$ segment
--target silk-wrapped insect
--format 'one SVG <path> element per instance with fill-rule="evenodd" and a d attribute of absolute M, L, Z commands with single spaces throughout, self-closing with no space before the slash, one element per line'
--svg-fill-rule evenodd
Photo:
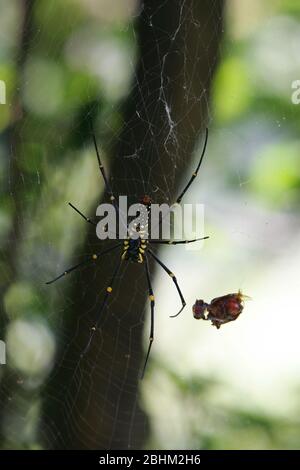
<path fill-rule="evenodd" d="M 242 312 L 244 307 L 244 300 L 249 299 L 249 297 L 245 295 L 239 290 L 238 293 L 233 293 L 218 297 L 214 298 L 210 303 L 207 303 L 202 300 L 196 300 L 193 306 L 193 315 L 195 319 L 210 320 L 214 326 L 219 329 L 223 324 L 236 320 Z"/>

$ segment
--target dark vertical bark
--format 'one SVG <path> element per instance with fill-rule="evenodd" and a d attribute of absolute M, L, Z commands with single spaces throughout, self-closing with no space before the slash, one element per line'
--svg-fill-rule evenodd
<path fill-rule="evenodd" d="M 120 194 L 129 194 L 132 200 L 147 192 L 158 202 L 173 200 L 198 139 L 207 122 L 209 90 L 217 59 L 222 27 L 223 1 L 200 0 L 168 0 L 161 2 L 147 0 L 142 3 L 141 12 L 137 22 L 137 39 L 140 57 L 137 69 L 135 82 L 124 111 L 124 126 L 115 149 L 110 170 L 114 190 Z M 97 269 L 91 268 L 72 280 L 72 306 L 69 310 L 61 336 L 70 340 L 60 346 L 63 354 L 59 359 L 45 390 L 45 405 L 41 429 L 46 432 L 45 443 L 55 448 L 138 448 L 142 446 L 148 431 L 147 420 L 139 404 L 139 375 L 144 357 L 142 342 L 144 305 L 147 291 L 143 267 L 139 265 L 129 265 L 118 280 L 109 308 L 103 313 L 100 325 L 101 333 L 95 335 L 93 344 L 86 358 L 78 363 L 80 354 L 86 344 L 89 336 L 90 319 L 96 318 L 103 292 L 117 258 L 118 254 L 107 256 Z M 100 248 L 93 227 L 88 233 L 82 253 L 90 253 Z"/>

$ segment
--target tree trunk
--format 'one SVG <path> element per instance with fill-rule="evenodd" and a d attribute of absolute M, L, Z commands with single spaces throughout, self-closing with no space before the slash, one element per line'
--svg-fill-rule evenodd
<path fill-rule="evenodd" d="M 180 185 L 187 181 L 190 161 L 199 136 L 207 124 L 209 91 L 217 60 L 222 28 L 223 1 L 197 0 L 154 2 L 150 0 L 144 0 L 137 22 L 137 37 L 139 58 L 134 85 L 124 108 L 124 126 L 112 156 L 110 172 L 113 189 L 117 194 L 126 194 L 130 196 L 129 203 L 136 202 L 142 194 L 149 194 L 157 203 L 173 201 Z M 87 343 L 90 331 L 91 320 L 97 318 L 102 298 L 119 254 L 107 254 L 96 268 L 89 268 L 72 280 L 71 305 L 66 316 L 63 333 L 59 338 L 65 338 L 57 363 L 45 390 L 45 401 L 42 428 L 48 430 L 45 442 L 55 448 L 112 449 L 139 448 L 143 445 L 148 434 L 148 422 L 139 402 L 139 376 L 145 356 L 142 339 L 144 314 L 149 315 L 150 309 L 145 300 L 147 296 L 147 284 L 143 265 L 130 264 L 124 268 L 117 280 L 109 305 L 102 314 L 100 321 L 100 332 L 95 334 L 92 345 L 86 357 L 80 361 L 80 354 Z M 94 227 L 90 229 L 81 253 L 99 252 L 99 246 L 108 247 L 110 242 L 100 242 L 96 237 Z"/>

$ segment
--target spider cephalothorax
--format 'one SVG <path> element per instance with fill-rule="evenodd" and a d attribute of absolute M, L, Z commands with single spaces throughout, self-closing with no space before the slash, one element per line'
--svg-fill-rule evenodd
<path fill-rule="evenodd" d="M 81 356 L 85 355 L 89 348 L 93 337 L 98 328 L 103 310 L 107 304 L 109 298 L 113 291 L 113 285 L 123 261 L 130 261 L 138 263 L 144 263 L 148 289 L 148 295 L 150 303 L 151 315 L 149 343 L 148 349 L 143 369 L 142 376 L 144 374 L 154 337 L 154 297 L 148 264 L 148 255 L 163 268 L 173 281 L 181 302 L 181 308 L 173 317 L 177 316 L 185 308 L 186 303 L 174 273 L 162 262 L 150 248 L 151 245 L 158 244 L 176 245 L 190 243 L 208 238 L 206 237 L 190 240 L 154 240 L 148 239 L 149 223 L 152 202 L 151 197 L 147 195 L 143 195 L 140 199 L 140 204 L 145 205 L 147 210 L 143 219 L 129 227 L 124 224 L 128 237 L 124 241 L 98 253 L 89 255 L 80 263 L 66 270 L 61 274 L 50 281 L 46 284 L 51 284 L 71 272 L 90 263 L 96 263 L 99 258 L 108 253 L 118 248 L 120 249 L 120 255 L 109 284 L 107 287 L 102 303 L 99 310 L 99 317 L 96 323 L 91 329 L 91 333 L 89 341 Z M 103 166 L 97 146 L 96 139 L 93 133 L 93 139 L 100 171 L 104 180 L 106 191 L 117 213 L 119 213 L 119 207 L 116 196 L 113 192 Z M 203 149 L 196 169 L 192 175 L 189 181 L 174 203 L 179 203 L 196 177 L 204 156 L 206 148 L 208 136 L 208 129 L 206 129 L 205 139 Z M 86 216 L 77 208 L 73 204 L 69 204 L 81 217 L 89 223 L 95 226 L 97 225 L 95 221 Z"/>
<path fill-rule="evenodd" d="M 147 208 L 151 208 L 150 207 L 152 203 L 152 200 L 150 196 L 148 195 L 144 195 L 142 196 L 141 196 L 140 200 L 140 204 L 142 204 L 146 206 Z"/>

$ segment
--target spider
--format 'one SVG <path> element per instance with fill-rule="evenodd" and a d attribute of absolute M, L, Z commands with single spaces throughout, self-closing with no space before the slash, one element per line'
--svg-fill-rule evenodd
<path fill-rule="evenodd" d="M 171 277 L 181 301 L 181 307 L 177 314 L 170 316 L 173 318 L 179 315 L 186 305 L 186 303 L 174 273 L 162 262 L 150 248 L 152 244 L 162 244 L 173 245 L 191 243 L 209 238 L 205 237 L 189 240 L 150 240 L 146 238 L 145 233 L 148 227 L 152 201 L 149 195 L 143 195 L 139 201 L 147 208 L 148 219 L 145 221 L 143 229 L 137 228 L 139 234 L 137 238 L 130 238 L 130 232 L 128 238 L 123 240 L 123 243 L 119 243 L 99 253 L 95 253 L 87 257 L 84 261 L 69 268 L 59 275 L 45 284 L 51 284 L 68 274 L 83 266 L 96 261 L 104 255 L 120 247 L 120 256 L 117 264 L 113 272 L 109 285 L 108 285 L 98 314 L 99 318 L 96 323 L 91 329 L 91 334 L 88 343 L 81 356 L 85 355 L 89 348 L 94 335 L 98 328 L 101 315 L 113 290 L 113 285 L 119 271 L 121 264 L 128 261 L 135 263 L 144 264 L 148 288 L 148 292 L 151 313 L 149 343 L 147 352 L 141 376 L 143 378 L 146 368 L 154 338 L 154 313 L 155 301 L 149 269 L 149 256 Z M 113 192 L 102 163 L 94 132 L 92 132 L 93 141 L 100 171 L 104 181 L 106 191 L 117 212 L 119 212 L 117 200 Z M 208 129 L 206 128 L 203 147 L 197 167 L 187 184 L 176 200 L 175 204 L 179 204 L 187 191 L 196 177 L 202 162 L 206 149 L 208 137 Z M 97 226 L 96 222 L 83 214 L 79 209 L 69 202 L 70 207 L 75 211 L 88 223 Z"/>

